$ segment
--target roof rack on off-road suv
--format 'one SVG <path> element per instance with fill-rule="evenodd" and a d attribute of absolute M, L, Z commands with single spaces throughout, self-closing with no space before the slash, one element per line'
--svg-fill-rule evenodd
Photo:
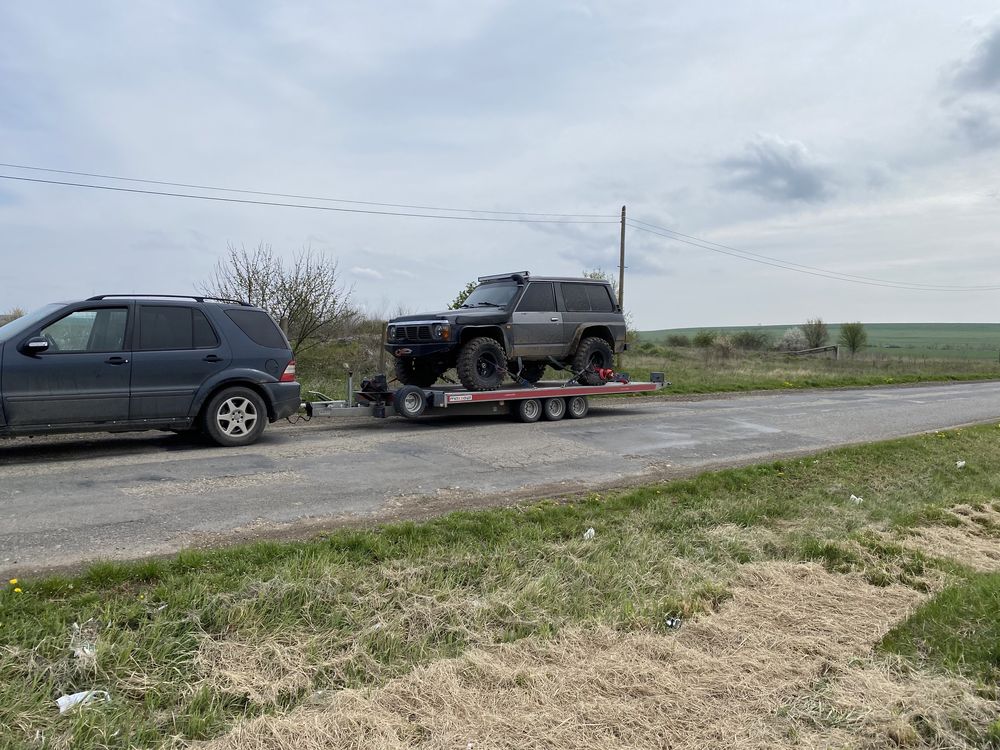
<path fill-rule="evenodd" d="M 146 298 L 169 299 L 190 299 L 202 303 L 208 301 L 235 304 L 248 307 L 253 306 L 247 301 L 209 296 L 183 295 L 161 294 L 144 294 L 130 293 L 128 294 L 107 294 L 97 295 L 87 298 L 90 301 L 97 301 L 109 298 Z"/>

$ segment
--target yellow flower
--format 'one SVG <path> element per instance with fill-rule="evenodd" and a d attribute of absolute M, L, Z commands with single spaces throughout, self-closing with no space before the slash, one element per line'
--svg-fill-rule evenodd
<path fill-rule="evenodd" d="M 19 587 L 15 587 L 13 590 L 14 592 L 19 594 L 22 593 L 22 589 Z"/>
<path fill-rule="evenodd" d="M 18 579 L 17 578 L 13 578 L 9 580 L 9 584 L 11 585 L 15 585 L 18 583 Z"/>

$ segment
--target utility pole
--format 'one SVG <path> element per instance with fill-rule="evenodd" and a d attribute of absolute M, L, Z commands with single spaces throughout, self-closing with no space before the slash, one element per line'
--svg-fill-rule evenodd
<path fill-rule="evenodd" d="M 626 221 L 626 206 L 623 204 L 621 212 L 620 247 L 619 281 L 618 288 L 618 305 L 624 315 L 624 282 L 625 260 L 625 243 Z M 622 355 L 618 354 L 616 366 L 620 371 L 622 367 Z"/>
<path fill-rule="evenodd" d="M 621 212 L 620 247 L 619 283 L 618 288 L 618 303 L 624 313 L 624 281 L 625 259 L 625 242 L 626 220 L 626 206 L 623 205 Z"/>

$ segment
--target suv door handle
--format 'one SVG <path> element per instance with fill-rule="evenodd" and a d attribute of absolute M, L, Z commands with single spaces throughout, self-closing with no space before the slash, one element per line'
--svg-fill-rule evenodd
<path fill-rule="evenodd" d="M 128 364 L 129 360 L 125 358 L 118 356 L 112 356 L 105 360 L 105 363 L 112 365 L 123 365 Z"/>
<path fill-rule="evenodd" d="M 211 354 L 204 357 L 203 361 L 211 363 L 216 363 L 224 361 L 222 357 L 214 354 Z"/>
<path fill-rule="evenodd" d="M 557 317 L 551 317 L 550 320 L 552 322 L 559 322 L 559 318 Z"/>

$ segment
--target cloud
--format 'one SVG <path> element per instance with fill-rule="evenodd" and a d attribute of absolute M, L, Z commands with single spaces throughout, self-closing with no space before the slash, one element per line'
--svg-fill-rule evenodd
<path fill-rule="evenodd" d="M 758 135 L 754 140 L 746 144 L 743 154 L 726 158 L 719 163 L 720 168 L 731 173 L 722 184 L 728 189 L 751 192 L 771 201 L 788 201 L 821 202 L 831 197 L 833 190 L 832 176 L 828 167 L 803 144 L 796 141 L 788 141 L 775 135 Z"/>
<path fill-rule="evenodd" d="M 1000 145 L 1000 107 L 983 104 L 960 104 L 952 114 L 957 135 L 976 150 L 984 150 Z"/>
<path fill-rule="evenodd" d="M 384 278 L 382 273 L 375 269 L 364 267 L 355 266 L 350 269 L 350 273 L 355 276 L 361 278 L 373 280 L 383 280 Z"/>
<path fill-rule="evenodd" d="M 975 91 L 992 91 L 1000 94 L 1000 24 L 984 34 L 976 43 L 966 58 L 955 66 L 953 77 L 954 85 L 960 89 Z"/>

